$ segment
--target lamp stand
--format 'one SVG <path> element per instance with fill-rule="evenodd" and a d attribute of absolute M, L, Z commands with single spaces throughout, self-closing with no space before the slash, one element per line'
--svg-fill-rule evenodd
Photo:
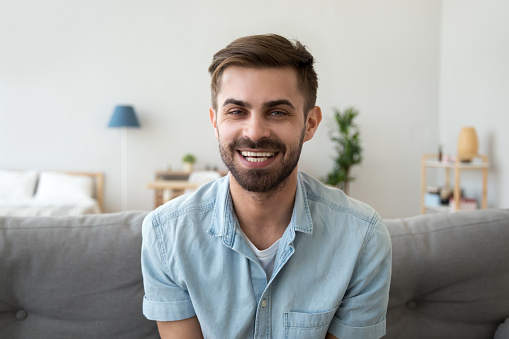
<path fill-rule="evenodd" d="M 122 137 L 121 144 L 122 142 L 121 149 L 121 188 L 122 192 L 121 197 L 121 206 L 123 211 L 127 210 L 128 185 L 127 176 L 128 176 L 127 167 L 127 154 L 128 156 L 127 149 L 127 128 L 122 126 L 121 131 Z"/>
<path fill-rule="evenodd" d="M 128 105 L 117 105 L 109 122 L 108 127 L 121 128 L 121 177 L 121 206 L 123 211 L 127 210 L 128 194 L 128 170 L 127 131 L 127 127 L 139 128 L 140 126 L 133 107 Z"/>

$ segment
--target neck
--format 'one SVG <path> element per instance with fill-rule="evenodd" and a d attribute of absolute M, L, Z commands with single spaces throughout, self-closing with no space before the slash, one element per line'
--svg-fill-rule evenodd
<path fill-rule="evenodd" d="M 295 169 L 281 186 L 270 192 L 263 193 L 249 192 L 243 189 L 230 174 L 230 188 L 234 209 L 241 228 L 246 235 L 258 249 L 263 250 L 269 247 L 282 236 L 291 219 L 295 198 L 297 183 L 297 169 Z"/>

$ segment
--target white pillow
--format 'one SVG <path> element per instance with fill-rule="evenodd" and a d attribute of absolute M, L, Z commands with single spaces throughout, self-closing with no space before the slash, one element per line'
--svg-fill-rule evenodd
<path fill-rule="evenodd" d="M 70 200 L 74 201 L 79 200 L 89 200 L 93 195 L 93 185 L 92 178 L 87 176 L 73 175 L 56 172 L 41 172 L 35 198 L 37 200 Z"/>
<path fill-rule="evenodd" d="M 11 200 L 32 198 L 34 194 L 37 177 L 37 171 L 34 170 L 22 171 L 0 170 L 0 200 Z"/>

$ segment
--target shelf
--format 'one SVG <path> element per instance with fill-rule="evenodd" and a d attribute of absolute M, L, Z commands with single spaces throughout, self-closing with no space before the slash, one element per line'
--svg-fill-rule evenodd
<path fill-rule="evenodd" d="M 443 162 L 436 160 L 428 160 L 424 163 L 426 167 L 441 168 L 446 168 L 453 169 L 457 167 L 461 169 L 484 169 L 489 167 L 489 163 L 480 161 L 475 161 L 470 163 L 454 162 Z"/>
<path fill-rule="evenodd" d="M 426 213 L 426 211 L 445 212 L 457 211 L 460 210 L 460 202 L 461 198 L 460 185 L 460 174 L 462 170 L 480 170 L 482 173 L 482 177 L 481 181 L 482 185 L 482 194 L 481 209 L 487 209 L 487 181 L 489 164 L 488 161 L 488 157 L 484 155 L 477 155 L 473 161 L 468 163 L 461 162 L 457 160 L 453 162 L 448 162 L 438 161 L 437 154 L 426 154 L 422 156 L 421 169 L 421 213 Z M 454 176 L 453 190 L 454 204 L 452 207 L 446 206 L 427 206 L 425 203 L 425 197 L 427 185 L 426 182 L 426 170 L 430 168 L 440 168 L 445 170 L 445 187 L 451 187 L 450 173 L 452 169 Z"/>

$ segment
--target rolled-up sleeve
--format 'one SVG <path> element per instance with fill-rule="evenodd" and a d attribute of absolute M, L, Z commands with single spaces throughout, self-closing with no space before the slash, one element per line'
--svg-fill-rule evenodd
<path fill-rule="evenodd" d="M 154 212 L 150 212 L 143 221 L 142 232 L 143 237 L 141 255 L 141 263 L 145 295 L 143 301 L 143 313 L 149 320 L 164 321 L 174 321 L 189 318 L 195 315 L 195 311 L 187 291 L 176 283 L 178 272 L 173 272 L 175 266 L 170 263 L 171 253 L 171 236 L 166 232 L 163 238 L 163 230 L 160 224 L 154 222 L 155 217 Z"/>
<path fill-rule="evenodd" d="M 367 235 L 359 256 L 350 282 L 348 291 L 334 317 L 329 329 L 332 334 L 339 338 L 347 338 L 368 339 L 379 338 L 385 335 L 385 319 L 388 303 L 392 261 L 392 252 L 390 236 L 381 218 L 377 215 L 370 231 Z"/>

